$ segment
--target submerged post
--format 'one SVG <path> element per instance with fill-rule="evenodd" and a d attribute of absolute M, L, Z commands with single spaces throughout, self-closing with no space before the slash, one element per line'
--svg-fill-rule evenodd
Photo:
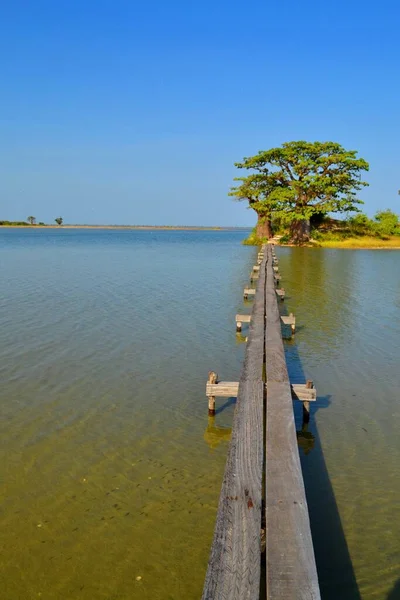
<path fill-rule="evenodd" d="M 308 423 L 310 419 L 310 402 L 308 401 L 304 401 L 303 404 L 303 423 Z M 314 385 L 312 380 L 307 380 L 306 384 L 306 388 L 309 389 L 313 389 Z"/>
<path fill-rule="evenodd" d="M 214 416 L 215 414 L 215 396 L 209 396 L 208 399 L 208 412 L 209 416 Z M 208 375 L 208 383 L 215 384 L 216 384 L 218 379 L 218 375 L 214 371 L 210 371 Z"/>

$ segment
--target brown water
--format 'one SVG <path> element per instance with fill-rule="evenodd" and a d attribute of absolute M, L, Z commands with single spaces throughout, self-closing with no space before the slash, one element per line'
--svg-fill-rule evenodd
<path fill-rule="evenodd" d="M 243 247 L 241 232 L 0 231 L 0 454 L 1 506 L 0 597 L 9 600 L 20 599 L 195 600 L 201 596 L 233 415 L 234 401 L 219 400 L 216 419 L 208 419 L 204 387 L 208 370 L 215 369 L 225 380 L 239 379 L 244 347 L 235 336 L 234 314 L 243 309 L 242 291 L 254 260 L 255 249 Z M 399 352 L 400 252 L 279 250 L 281 271 L 288 298 L 284 305 L 297 316 L 296 343 L 287 343 L 289 369 L 293 380 L 313 377 L 319 394 L 308 431 L 302 431 L 299 407 L 295 407 L 300 445 L 324 599 L 397 599 L 399 591 L 390 594 L 400 577 L 400 479 L 397 474 L 400 456 Z"/>

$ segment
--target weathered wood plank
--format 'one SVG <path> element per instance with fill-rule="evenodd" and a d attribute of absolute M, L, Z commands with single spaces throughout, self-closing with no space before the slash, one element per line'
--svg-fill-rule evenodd
<path fill-rule="evenodd" d="M 271 257 L 267 259 L 266 296 L 267 313 L 265 343 L 267 386 L 265 460 L 266 466 L 266 548 L 267 600 L 320 600 L 320 594 L 311 535 L 307 505 L 298 451 L 292 404 L 291 391 L 284 352 Z"/>
<path fill-rule="evenodd" d="M 206 382 L 206 396 L 227 397 L 237 397 L 239 385 L 239 382 L 227 382 L 223 381 L 213 384 Z M 305 384 L 290 384 L 292 399 L 303 401 L 316 401 L 317 396 L 317 392 L 315 388 L 308 389 Z M 265 387 L 267 387 L 266 383 Z"/>
<path fill-rule="evenodd" d="M 206 396 L 231 397 L 237 397 L 238 394 L 239 382 L 218 382 L 217 384 L 213 384 L 207 383 L 206 386 Z"/>
<path fill-rule="evenodd" d="M 244 296 L 255 295 L 256 293 L 256 289 L 254 288 L 244 288 L 244 293 L 243 291 Z"/>
<path fill-rule="evenodd" d="M 280 316 L 281 322 L 285 325 L 295 326 L 296 322 L 296 320 L 292 313 L 291 315 L 282 315 Z M 251 315 L 249 314 L 238 314 L 234 317 L 236 322 L 246 323 L 250 323 L 251 321 Z"/>
<path fill-rule="evenodd" d="M 316 401 L 317 397 L 317 391 L 315 388 L 311 389 L 306 388 L 305 384 L 291 384 L 291 393 L 292 399 L 303 401 Z"/>
<path fill-rule="evenodd" d="M 264 386 L 262 378 L 263 369 L 265 306 L 265 260 L 261 270 L 254 303 L 244 363 L 239 384 L 239 388 L 233 421 L 232 434 L 220 497 L 213 543 L 212 547 L 203 591 L 202 600 L 259 600 L 260 586 L 261 518 L 263 457 L 263 414 Z"/>
<path fill-rule="evenodd" d="M 250 323 L 251 321 L 251 314 L 237 314 L 235 317 L 235 321 L 238 322 L 238 321 L 244 323 Z"/>

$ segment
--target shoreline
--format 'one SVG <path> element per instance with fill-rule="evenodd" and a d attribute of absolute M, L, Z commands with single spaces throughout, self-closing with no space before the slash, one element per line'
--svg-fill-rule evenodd
<path fill-rule="evenodd" d="M 338 244 L 336 245 L 306 245 L 300 246 L 293 244 L 275 244 L 283 248 L 300 247 L 314 249 L 318 250 L 329 249 L 352 250 L 400 250 L 400 243 L 398 246 L 390 245 L 381 245 L 377 246 L 369 245 L 361 246 L 363 245 L 353 245 L 355 246 L 347 245 L 342 245 Z"/>
<path fill-rule="evenodd" d="M 328 249 L 353 250 L 400 250 L 400 241 L 398 245 L 393 245 L 389 244 L 385 245 L 380 244 L 378 245 L 372 245 L 368 244 L 364 245 L 352 245 L 348 244 L 344 245 L 339 242 L 333 242 L 328 245 L 322 244 L 306 244 L 302 246 L 299 246 L 295 244 L 280 244 L 275 242 L 276 245 L 283 248 L 301 247 L 319 250 Z"/>
<path fill-rule="evenodd" d="M 206 226 L 158 226 L 136 225 L 54 225 L 0 225 L 0 229 L 96 229 L 137 230 L 174 230 L 199 231 L 203 230 L 212 231 L 247 231 L 251 229 L 251 227 L 240 227 Z"/>

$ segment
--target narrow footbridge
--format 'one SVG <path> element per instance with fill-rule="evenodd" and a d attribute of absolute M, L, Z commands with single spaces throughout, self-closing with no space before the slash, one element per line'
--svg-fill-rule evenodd
<path fill-rule="evenodd" d="M 219 502 L 216 525 L 204 587 L 202 600 L 259 600 L 264 597 L 268 600 L 320 600 L 320 595 L 306 499 L 298 449 L 292 402 L 293 398 L 303 403 L 304 419 L 308 420 L 310 402 L 315 400 L 316 393 L 311 380 L 301 385 L 290 385 L 283 345 L 282 332 L 286 324 L 294 332 L 294 317 L 281 319 L 278 303 L 284 299 L 284 291 L 276 288 L 280 281 L 275 253 L 272 245 L 265 245 L 259 255 L 251 277 L 257 284 L 255 289 L 245 288 L 244 297 L 254 297 L 251 315 L 236 317 L 237 328 L 240 332 L 244 322 L 249 324 L 244 364 L 239 382 L 219 382 L 217 374 L 210 371 L 206 392 L 209 399 L 209 414 L 215 413 L 215 398 L 219 396 L 237 396 L 231 439 Z"/>

